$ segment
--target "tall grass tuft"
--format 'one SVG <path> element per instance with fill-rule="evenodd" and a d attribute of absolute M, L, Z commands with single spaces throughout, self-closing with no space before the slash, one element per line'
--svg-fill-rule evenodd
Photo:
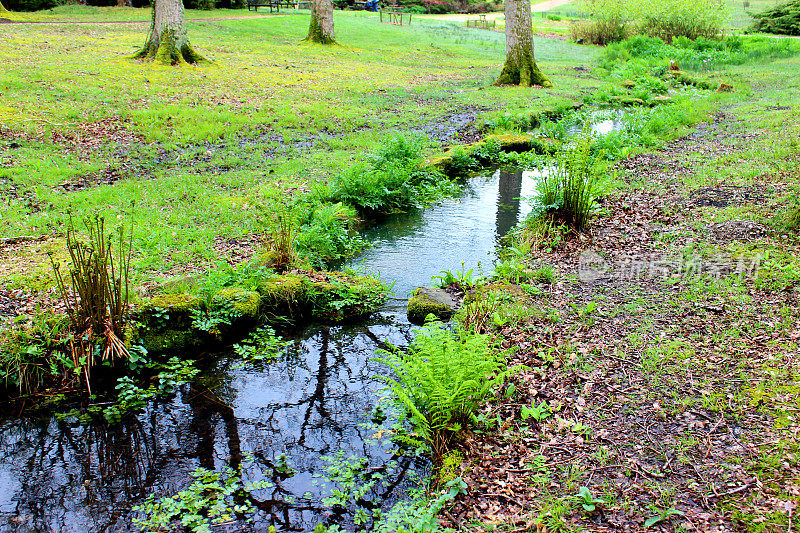
<path fill-rule="evenodd" d="M 549 218 L 554 222 L 565 225 L 578 232 L 583 231 L 588 225 L 598 188 L 602 179 L 602 168 L 598 160 L 592 153 L 592 138 L 587 129 L 573 143 L 565 148 L 559 153 L 554 171 L 543 176 L 539 184 L 537 201 L 538 209 L 534 211 L 534 216 Z"/>
<path fill-rule="evenodd" d="M 129 277 L 132 248 L 132 233 L 126 238 L 122 226 L 116 232 L 106 233 L 104 217 L 94 216 L 83 220 L 87 233 L 85 239 L 79 236 L 75 227 L 74 220 L 70 217 L 66 238 L 70 262 L 66 278 L 59 264 L 50 256 L 59 292 L 67 310 L 74 338 L 70 343 L 71 355 L 76 368 L 81 369 L 87 388 L 91 394 L 91 370 L 102 364 L 113 365 L 116 360 L 128 358 L 128 350 L 123 340 L 125 327 L 129 318 L 130 304 Z"/>

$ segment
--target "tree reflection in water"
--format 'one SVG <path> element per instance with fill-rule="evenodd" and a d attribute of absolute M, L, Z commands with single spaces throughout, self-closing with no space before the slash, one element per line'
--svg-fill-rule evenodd
<path fill-rule="evenodd" d="M 368 457 L 372 465 L 380 468 L 392 458 L 390 453 L 369 442 L 374 430 L 367 426 L 381 386 L 373 377 L 384 370 L 370 358 L 385 341 L 400 345 L 407 342 L 409 328 L 378 324 L 359 328 L 320 328 L 309 332 L 290 355 L 275 363 L 243 367 L 233 358 L 223 357 L 199 380 L 168 401 L 151 403 L 139 417 L 114 426 L 99 425 L 83 426 L 51 418 L 9 420 L 1 425 L 0 460 L 0 531 L 131 531 L 132 508 L 150 494 L 164 496 L 183 490 L 191 481 L 190 472 L 199 466 L 216 471 L 226 466 L 241 470 L 244 481 L 271 480 L 275 486 L 249 495 L 259 512 L 252 530 L 262 530 L 266 524 L 274 524 L 280 529 L 296 531 L 311 530 L 326 512 L 320 502 L 323 492 L 313 481 L 313 476 L 324 472 L 323 456 L 343 450 L 345 454 Z M 388 487 L 374 499 L 391 503 L 394 489 L 403 486 L 403 477 L 410 464 L 405 462 L 389 478 Z M 288 479 L 275 473 L 275 461 L 283 452 L 297 473 Z"/>

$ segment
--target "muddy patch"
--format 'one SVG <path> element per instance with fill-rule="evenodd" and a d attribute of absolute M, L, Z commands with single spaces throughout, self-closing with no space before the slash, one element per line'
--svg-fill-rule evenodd
<path fill-rule="evenodd" d="M 733 241 L 748 241 L 760 239 L 766 237 L 770 234 L 769 228 L 761 224 L 752 221 L 742 220 L 732 220 L 710 225 L 706 228 L 713 240 L 720 242 Z"/>
<path fill-rule="evenodd" d="M 722 185 L 711 186 L 693 190 L 689 195 L 692 204 L 699 207 L 710 206 L 723 208 L 734 205 L 755 204 L 763 202 L 767 197 L 763 190 L 754 186 L 737 186 L 720 184 Z"/>
<path fill-rule="evenodd" d="M 124 177 L 120 169 L 116 167 L 106 167 L 108 168 L 95 172 L 89 173 L 79 176 L 72 180 L 67 180 L 54 188 L 68 192 L 80 191 L 104 185 L 111 185 Z"/>
<path fill-rule="evenodd" d="M 455 142 L 462 143 L 468 143 L 475 142 L 481 139 L 482 135 L 479 129 L 475 127 L 474 123 L 481 109 L 475 108 L 447 115 L 435 121 L 423 124 L 411 130 L 413 132 L 425 135 L 432 140 L 442 145 L 447 145 Z"/>

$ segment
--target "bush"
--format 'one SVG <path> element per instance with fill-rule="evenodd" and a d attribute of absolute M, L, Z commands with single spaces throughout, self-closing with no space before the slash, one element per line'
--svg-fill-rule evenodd
<path fill-rule="evenodd" d="M 599 45 L 606 45 L 610 43 L 618 42 L 628 37 L 629 33 L 628 23 L 624 19 L 618 18 L 603 18 L 603 19 L 592 21 L 573 21 L 570 25 L 571 38 L 578 43 L 587 43 Z"/>
<path fill-rule="evenodd" d="M 360 215 L 371 218 L 414 207 L 421 207 L 440 199 L 445 195 L 453 192 L 453 185 L 442 174 L 422 167 L 423 159 L 421 155 L 424 146 L 422 138 L 408 138 L 398 135 L 387 141 L 386 145 L 372 155 L 368 163 L 357 165 L 335 177 L 329 190 L 317 191 L 322 200 L 347 204 L 356 208 Z"/>
<path fill-rule="evenodd" d="M 323 204 L 313 208 L 303 209 L 308 214 L 299 220 L 300 227 L 294 243 L 298 256 L 311 267 L 324 269 L 329 268 L 354 255 L 363 249 L 367 244 L 352 227 L 352 222 L 357 218 L 354 210 L 340 203 L 335 204 Z"/>
<path fill-rule="evenodd" d="M 420 439 L 409 436 L 398 438 L 415 447 L 431 447 L 436 461 L 440 459 L 448 444 L 458 432 L 468 424 L 476 420 L 476 412 L 481 403 L 503 382 L 505 375 L 503 356 L 489 335 L 443 329 L 440 324 L 434 323 L 425 326 L 419 330 L 407 353 L 401 355 L 396 351 L 381 351 L 379 361 L 389 366 L 396 378 L 385 378 L 394 401 L 403 412 L 401 419 L 410 420 Z"/>
<path fill-rule="evenodd" d="M 588 36 L 614 37 L 616 31 L 632 23 L 636 23 L 636 32 L 653 37 L 658 37 L 668 42 L 679 35 L 692 39 L 700 37 L 714 38 L 718 35 L 728 14 L 726 5 L 718 0 L 664 0 L 658 3 L 647 0 L 626 1 L 620 0 L 585 0 L 584 9 L 593 15 L 595 26 L 584 26 Z M 615 42 L 611 39 L 604 42 Z"/>
<path fill-rule="evenodd" d="M 791 0 L 760 13 L 752 15 L 755 20 L 752 29 L 759 32 L 790 35 L 800 35 L 800 0 Z"/>

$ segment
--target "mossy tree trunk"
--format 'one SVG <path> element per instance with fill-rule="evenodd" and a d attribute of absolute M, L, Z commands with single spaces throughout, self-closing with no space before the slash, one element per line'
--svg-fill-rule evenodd
<path fill-rule="evenodd" d="M 333 5 L 332 0 L 312 0 L 311 5 L 311 18 L 308 35 L 306 40 L 313 42 L 324 44 L 331 44 L 335 43 L 333 15 Z"/>
<path fill-rule="evenodd" d="M 152 15 L 152 20 L 148 38 L 142 50 L 136 54 L 136 58 L 151 58 L 160 63 L 171 65 L 183 63 L 197 63 L 205 60 L 190 45 L 187 34 L 183 0 L 155 0 Z"/>
<path fill-rule="evenodd" d="M 2 2 L 0 0 L 0 13 L 4 12 L 8 12 L 8 11 L 4 6 Z"/>
<path fill-rule="evenodd" d="M 502 72 L 495 85 L 511 85 L 552 87 L 552 83 L 539 69 L 535 61 L 530 0 L 505 0 L 506 46 L 506 60 Z"/>

